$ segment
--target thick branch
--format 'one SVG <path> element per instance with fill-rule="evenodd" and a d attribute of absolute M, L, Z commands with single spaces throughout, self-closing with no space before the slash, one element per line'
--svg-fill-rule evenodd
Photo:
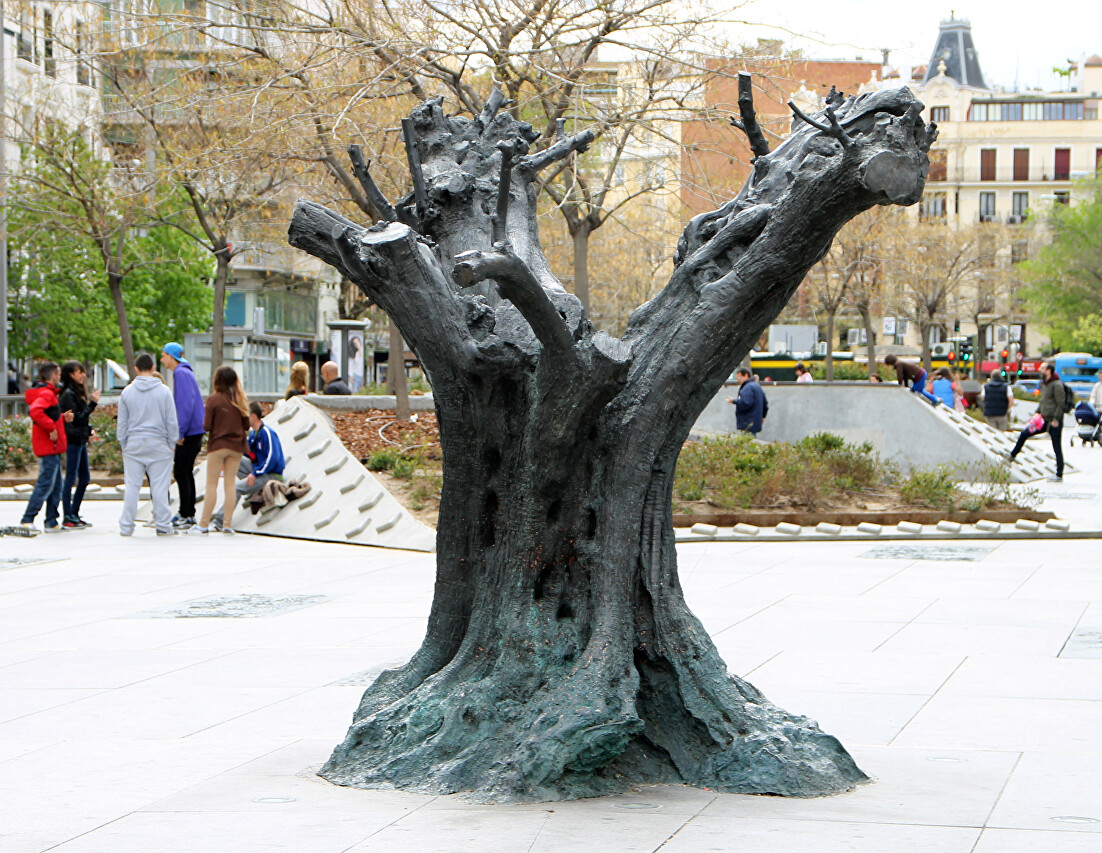
<path fill-rule="evenodd" d="M 573 136 L 562 139 L 549 146 L 544 150 L 525 157 L 517 164 L 517 168 L 530 175 L 534 174 L 553 162 L 564 159 L 574 152 L 585 152 L 595 137 L 593 131 L 587 130 Z"/>
<path fill-rule="evenodd" d="M 499 89 L 494 88 L 486 102 L 478 118 L 478 121 L 483 131 L 490 126 L 500 109 L 506 102 L 506 98 Z"/>
<path fill-rule="evenodd" d="M 488 279 L 495 280 L 502 296 L 512 302 L 522 314 L 543 346 L 557 352 L 569 352 L 573 346 L 572 336 L 545 291 L 526 264 L 514 254 L 507 242 L 498 242 L 492 252 L 470 251 L 457 256 L 453 276 L 464 287 L 470 287 Z"/>
<path fill-rule="evenodd" d="M 528 143 L 519 137 L 514 140 L 498 142 L 497 147 L 501 154 L 501 166 L 498 189 L 496 212 L 492 221 L 492 240 L 496 244 L 506 240 L 507 220 L 513 158 L 518 154 L 523 155 L 527 153 Z"/>
<path fill-rule="evenodd" d="M 416 138 L 412 118 L 403 118 L 401 122 L 404 142 L 407 154 L 408 163 L 413 186 L 418 216 L 424 221 L 429 208 L 426 188 L 419 153 L 416 146 Z"/>
<path fill-rule="evenodd" d="M 348 152 L 353 168 L 353 172 L 363 188 L 368 199 L 384 220 L 391 222 L 397 221 L 398 217 L 394 208 L 376 184 L 370 174 L 369 167 L 363 157 L 360 145 L 349 145 Z"/>
<path fill-rule="evenodd" d="M 757 120 L 753 100 L 751 76 L 748 72 L 739 72 L 738 79 L 738 99 L 741 121 L 732 118 L 730 123 L 744 131 L 747 136 L 752 152 L 756 158 L 769 154 L 769 145 Z"/>

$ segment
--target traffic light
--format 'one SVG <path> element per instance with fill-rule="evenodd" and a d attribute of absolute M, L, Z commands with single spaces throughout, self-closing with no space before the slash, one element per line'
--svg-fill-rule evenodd
<path fill-rule="evenodd" d="M 973 359 L 973 342 L 971 338 L 967 338 L 961 342 L 959 347 L 960 351 L 960 357 L 962 364 L 969 365 Z"/>
<path fill-rule="evenodd" d="M 956 353 L 952 350 L 949 350 L 946 356 L 948 362 L 951 366 L 954 362 L 956 357 Z"/>
<path fill-rule="evenodd" d="M 1005 362 L 1009 357 L 1009 350 L 1004 348 L 1001 352 L 1001 359 Z"/>

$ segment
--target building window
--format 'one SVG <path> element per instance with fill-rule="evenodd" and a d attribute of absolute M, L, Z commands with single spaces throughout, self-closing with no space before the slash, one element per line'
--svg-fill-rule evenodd
<path fill-rule="evenodd" d="M 1011 224 L 1024 222 L 1027 216 L 1029 201 L 1029 192 L 1014 192 L 1012 195 L 1012 201 Z"/>
<path fill-rule="evenodd" d="M 978 122 L 987 121 L 988 119 L 988 105 L 973 103 L 970 107 L 969 120 Z"/>
<path fill-rule="evenodd" d="M 1066 148 L 1056 148 L 1054 155 L 1054 169 L 1053 180 L 1068 180 L 1070 177 L 1070 149 Z"/>
<path fill-rule="evenodd" d="M 1022 103 L 1008 103 L 1001 105 L 1001 120 L 1006 121 L 1021 121 L 1023 116 Z"/>
<path fill-rule="evenodd" d="M 1084 116 L 1084 104 L 1081 102 L 1074 102 L 1064 104 L 1064 120 L 1083 120 Z"/>
<path fill-rule="evenodd" d="M 1070 191 L 1055 191 L 1055 199 L 1056 203 L 1066 205 L 1070 204 Z"/>
<path fill-rule="evenodd" d="M 1063 112 L 1064 104 L 1060 102 L 1043 103 L 1043 110 L 1044 120 L 1048 121 L 1053 120 L 1063 120 Z"/>
<path fill-rule="evenodd" d="M 43 10 L 43 34 L 44 38 L 43 45 L 44 69 L 47 76 L 56 77 L 56 60 L 54 56 L 54 40 L 52 14 L 49 10 Z"/>
<path fill-rule="evenodd" d="M 1095 172 L 1102 172 L 1102 148 L 1096 148 L 1095 157 Z"/>
<path fill-rule="evenodd" d="M 947 151 L 944 149 L 937 149 L 929 151 L 929 171 L 927 180 L 933 182 L 943 182 L 947 180 Z"/>
<path fill-rule="evenodd" d="M 946 194 L 943 192 L 935 192 L 933 193 L 927 193 L 923 196 L 919 212 L 920 219 L 925 220 L 944 220 L 947 214 L 946 205 Z"/>
<path fill-rule="evenodd" d="M 1019 149 L 1013 150 L 1013 181 L 1029 181 L 1029 149 Z"/>
<path fill-rule="evenodd" d="M 20 30 L 17 40 L 17 57 L 29 62 L 34 62 L 34 51 L 33 10 L 24 10 L 20 16 Z"/>
<path fill-rule="evenodd" d="M 1084 119 L 1090 121 L 1097 120 L 1098 116 L 1098 111 L 1097 107 L 1084 107 Z"/>
<path fill-rule="evenodd" d="M 1044 106 L 1038 102 L 1028 103 L 1023 105 L 1023 120 L 1030 121 L 1037 121 L 1042 120 L 1043 116 L 1042 107 Z"/>
<path fill-rule="evenodd" d="M 950 121 L 950 108 L 947 106 L 937 106 L 931 108 L 930 115 L 930 121 L 937 123 L 944 123 Z"/>
<path fill-rule="evenodd" d="M 89 37 L 83 22 L 77 21 L 75 25 L 75 41 L 74 48 L 76 68 L 77 85 L 92 86 L 92 81 L 91 69 L 89 65 Z"/>
<path fill-rule="evenodd" d="M 980 222 L 992 222 L 995 218 L 995 192 L 981 192 L 979 195 L 979 218 Z"/>
<path fill-rule="evenodd" d="M 1022 240 L 1016 240 L 1011 243 L 1011 264 L 1017 264 L 1029 259 L 1029 245 L 1028 240 L 1020 239 Z"/>
<path fill-rule="evenodd" d="M 996 178 L 996 149 L 981 149 L 980 154 L 980 181 L 994 181 Z"/>

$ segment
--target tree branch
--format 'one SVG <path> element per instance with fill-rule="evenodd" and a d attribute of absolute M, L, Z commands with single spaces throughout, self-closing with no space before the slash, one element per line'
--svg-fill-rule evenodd
<path fill-rule="evenodd" d="M 796 117 L 823 133 L 838 140 L 844 149 L 852 147 L 853 141 L 841 127 L 837 120 L 833 106 L 828 106 L 825 111 L 829 124 L 824 124 L 813 119 L 802 112 L 793 101 L 789 100 L 788 105 Z"/>
<path fill-rule="evenodd" d="M 528 322 L 537 338 L 545 348 L 558 353 L 569 353 L 573 347 L 573 339 L 563 320 L 534 275 L 522 259 L 515 255 L 506 241 L 496 243 L 491 252 L 471 251 L 457 255 L 453 276 L 464 287 L 470 287 L 488 279 L 495 280 L 502 296 L 514 304 Z"/>
<path fill-rule="evenodd" d="M 494 244 L 500 243 L 506 239 L 507 218 L 511 183 L 512 158 L 518 154 L 523 155 L 528 151 L 528 142 L 518 137 L 511 141 L 502 141 L 497 144 L 497 149 L 501 154 L 501 165 L 496 208 L 496 213 L 492 220 L 492 240 Z"/>
<path fill-rule="evenodd" d="M 573 136 L 559 140 L 542 151 L 526 156 L 517 164 L 517 168 L 528 174 L 534 174 L 553 162 L 564 159 L 574 152 L 585 152 L 595 137 L 593 131 L 587 130 Z"/>
<path fill-rule="evenodd" d="M 412 119 L 404 117 L 401 122 L 404 143 L 406 150 L 410 173 L 414 188 L 414 194 L 418 216 L 421 220 L 425 219 L 429 206 L 420 157 L 416 144 L 415 134 Z"/>
<path fill-rule="evenodd" d="M 392 222 L 397 221 L 398 217 L 394 208 L 376 184 L 370 174 L 369 167 L 363 157 L 360 145 L 349 145 L 348 152 L 353 168 L 353 173 L 364 189 L 365 194 L 380 216 L 387 221 Z"/>
<path fill-rule="evenodd" d="M 750 72 L 739 72 L 738 79 L 738 99 L 741 121 L 734 118 L 730 119 L 732 125 L 740 129 L 746 134 L 754 157 L 768 156 L 770 150 L 761 128 L 757 120 L 754 106 Z"/>

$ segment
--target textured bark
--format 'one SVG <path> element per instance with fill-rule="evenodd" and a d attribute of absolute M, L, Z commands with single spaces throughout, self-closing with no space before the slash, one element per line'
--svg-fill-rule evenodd
<path fill-rule="evenodd" d="M 620 341 L 594 329 L 578 301 L 551 274 L 538 242 L 535 177 L 541 168 L 589 143 L 586 133 L 502 165 L 502 145 L 520 153 L 539 136 L 491 104 L 474 120 L 445 116 L 437 99 L 415 108 L 408 126 L 415 193 L 396 204 L 396 219 L 365 228 L 310 202 L 300 202 L 290 228 L 290 242 L 338 268 L 394 319 L 432 380 L 444 458 L 435 594 L 425 640 L 408 665 L 385 673 L 365 692 L 346 738 L 321 772 L 337 784 L 443 792 L 466 791 L 489 801 L 550 800 L 602 794 L 645 782 L 682 782 L 721 790 L 808 796 L 845 790 L 866 779 L 840 744 L 809 720 L 780 710 L 743 680 L 729 675 L 710 638 L 685 604 L 677 574 L 670 498 L 677 455 L 696 417 L 827 248 L 844 221 L 875 204 L 916 202 L 922 192 L 930 140 L 912 95 L 901 89 L 845 102 L 825 132 L 804 123 L 774 152 L 757 158 L 753 176 L 735 201 L 691 221 L 679 243 L 676 270 L 660 295 L 634 312 Z M 507 221 L 497 215 L 502 180 L 507 181 Z M 496 291 L 492 305 L 479 288 Z"/>

